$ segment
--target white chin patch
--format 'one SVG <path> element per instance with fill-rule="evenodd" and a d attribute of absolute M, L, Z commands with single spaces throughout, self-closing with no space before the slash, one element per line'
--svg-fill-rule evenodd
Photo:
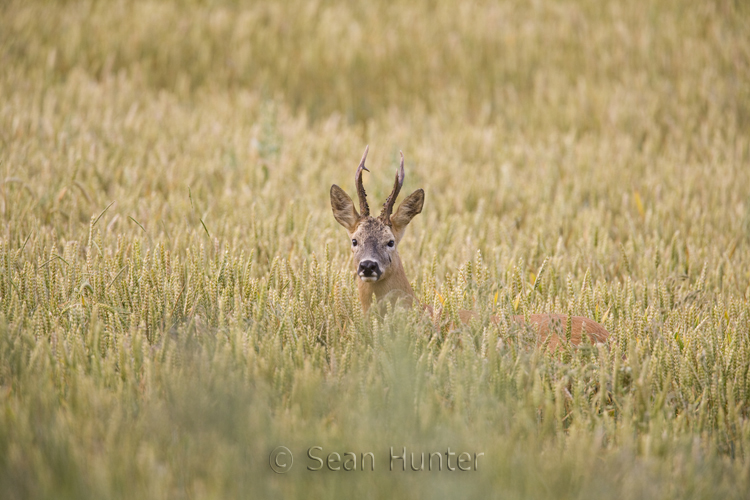
<path fill-rule="evenodd" d="M 375 282 L 379 279 L 378 278 L 374 276 L 367 277 L 360 275 L 359 274 L 360 279 L 364 282 L 369 282 L 367 283 Z"/>

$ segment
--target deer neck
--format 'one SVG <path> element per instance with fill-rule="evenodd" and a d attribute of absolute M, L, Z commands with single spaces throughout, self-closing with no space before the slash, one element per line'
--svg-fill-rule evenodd
<path fill-rule="evenodd" d="M 372 297 L 375 296 L 375 300 L 379 301 L 387 296 L 394 302 L 401 298 L 410 306 L 414 300 L 414 293 L 406 276 L 402 263 L 398 254 L 394 252 L 389 272 L 385 277 L 374 283 L 369 283 L 358 280 L 358 287 L 359 295 L 363 310 L 366 312 L 372 304 Z"/>

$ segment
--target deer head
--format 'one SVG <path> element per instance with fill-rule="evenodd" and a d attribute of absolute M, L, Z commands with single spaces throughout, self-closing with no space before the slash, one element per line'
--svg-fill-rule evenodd
<path fill-rule="evenodd" d="M 378 217 L 371 217 L 362 178 L 363 171 L 370 171 L 364 166 L 369 147 L 365 151 L 355 175 L 355 182 L 359 203 L 359 212 L 348 194 L 337 185 L 332 185 L 330 193 L 331 202 L 334 218 L 348 231 L 357 274 L 360 280 L 360 293 L 365 309 L 369 306 L 369 297 L 365 300 L 364 295 L 375 293 L 377 297 L 391 289 L 399 288 L 408 293 L 413 294 L 404 273 L 397 250 L 398 245 L 404 234 L 407 225 L 422 209 L 424 201 L 424 191 L 420 189 L 416 190 L 403 201 L 394 214 L 393 207 L 403 184 L 405 175 L 403 153 L 401 155 L 401 163 L 396 175 L 392 192 L 383 205 L 383 209 Z M 371 287 L 362 286 L 366 284 Z"/>

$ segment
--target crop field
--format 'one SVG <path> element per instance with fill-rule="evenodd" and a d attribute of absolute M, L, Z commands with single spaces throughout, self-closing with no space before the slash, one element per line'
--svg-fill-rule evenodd
<path fill-rule="evenodd" d="M 0 499 L 269 498 L 750 498 L 750 5 L 742 1 L 384 1 L 72 1 L 7 0 L 0 6 Z M 443 312 L 437 319 L 416 308 L 390 307 L 361 312 L 347 232 L 333 219 L 328 190 L 335 183 L 354 196 L 354 171 L 366 145 L 370 146 L 365 184 L 374 212 L 389 194 L 401 150 L 407 159 L 403 196 L 423 187 L 427 199 L 398 248 L 418 300 Z M 549 349 L 511 322 L 510 315 L 551 312 L 589 316 L 613 333 L 607 343 Z M 467 325 L 456 320 L 459 308 L 477 313 Z"/>

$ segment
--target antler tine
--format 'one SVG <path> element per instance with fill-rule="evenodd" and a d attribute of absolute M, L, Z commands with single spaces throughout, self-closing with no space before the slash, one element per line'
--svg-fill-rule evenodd
<path fill-rule="evenodd" d="M 369 216 L 370 213 L 368 204 L 366 198 L 366 194 L 362 180 L 362 170 L 369 171 L 365 166 L 365 162 L 369 149 L 369 144 L 365 149 L 363 156 L 355 175 L 355 181 L 357 193 L 359 199 L 361 216 Z"/>
<path fill-rule="evenodd" d="M 392 213 L 393 207 L 404 181 L 405 176 L 404 165 L 404 159 L 403 152 L 400 151 L 401 159 L 399 170 L 397 171 L 392 192 L 389 196 L 384 204 L 380 217 L 386 225 L 391 225 L 390 217 Z"/>

